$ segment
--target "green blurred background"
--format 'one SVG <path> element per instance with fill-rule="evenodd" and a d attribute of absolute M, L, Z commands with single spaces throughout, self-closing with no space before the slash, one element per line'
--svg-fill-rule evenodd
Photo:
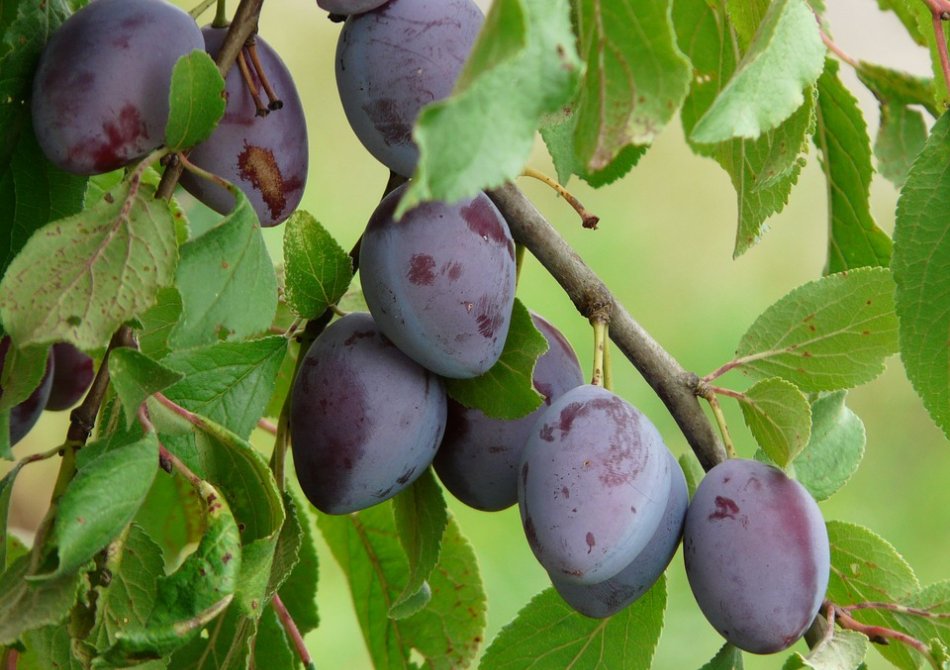
<path fill-rule="evenodd" d="M 572 181 L 571 189 L 601 220 L 599 231 L 583 231 L 575 214 L 552 192 L 534 181 L 522 180 L 524 190 L 644 327 L 687 368 L 703 375 L 729 360 L 741 335 L 763 309 L 795 287 L 821 275 L 826 253 L 826 189 L 814 150 L 783 214 L 773 217 L 760 244 L 739 259 L 732 259 L 736 212 L 735 195 L 727 176 L 714 162 L 694 156 L 686 146 L 678 121 L 674 121 L 628 177 L 597 192 Z M 896 356 L 879 379 L 850 393 L 849 404 L 867 425 L 867 449 L 862 468 L 842 491 L 821 506 L 826 518 L 866 525 L 892 542 L 916 570 L 922 585 L 950 577 L 950 444 L 932 423 L 906 379 Z M 363 150 L 346 123 L 334 84 L 334 54 L 339 25 L 330 23 L 311 0 L 271 0 L 266 3 L 260 33 L 282 54 L 296 79 L 307 111 L 311 154 L 310 175 L 303 204 L 349 249 L 382 193 L 388 173 Z M 494 515 L 473 511 L 450 499 L 450 506 L 476 550 L 488 599 L 488 641 L 547 583 L 527 546 L 515 508 Z M 319 668 L 371 668 L 343 577 L 325 546 L 321 546 L 319 606 L 322 624 L 306 639 Z M 873 0 L 835 0 L 828 13 L 837 41 L 854 56 L 928 73 L 927 55 L 915 49 L 894 20 L 878 12 Z M 679 553 L 668 571 L 670 598 L 665 627 L 654 662 L 657 669 L 697 668 L 714 655 L 722 642 L 704 619 L 690 595 Z M 526 304 L 557 324 L 571 341 L 589 373 L 592 345 L 590 328 L 539 264 L 528 258 L 518 294 Z M 689 448 L 662 404 L 627 361 L 615 355 L 615 390 L 654 420 L 675 455 Z M 20 529 L 34 528 L 43 514 L 55 474 L 55 461 L 24 468 L 16 484 L 11 522 Z M 38 427 L 17 448 L 17 457 L 55 445 L 64 436 L 69 413 L 46 414 Z M 892 231 L 897 192 L 877 176 L 872 187 L 872 210 L 882 228 Z M 724 406 L 740 455 L 751 456 L 755 448 L 735 403 L 726 399 Z M 844 71 L 865 110 L 872 134 L 878 122 L 873 99 Z M 529 164 L 553 175 L 548 156 L 539 142 Z M 785 656 L 747 658 L 751 668 L 780 668 Z M 264 232 L 275 261 L 281 259 L 281 228 Z M 721 383 L 737 390 L 748 386 L 746 378 L 731 372 Z M 869 668 L 889 667 L 872 651 Z M 268 435 L 258 434 L 254 440 L 267 451 Z"/>

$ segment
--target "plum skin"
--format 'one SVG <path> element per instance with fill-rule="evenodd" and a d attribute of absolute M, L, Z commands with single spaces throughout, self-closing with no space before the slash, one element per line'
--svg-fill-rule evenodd
<path fill-rule="evenodd" d="M 788 647 L 802 636 L 817 614 L 824 597 L 830 573 L 830 550 L 827 531 L 818 506 L 806 489 L 777 468 L 752 460 L 730 459 L 711 469 L 699 485 L 688 510 L 684 532 L 684 561 L 689 582 L 696 600 L 707 619 L 724 638 L 741 649 L 758 654 L 775 653 Z"/>
<path fill-rule="evenodd" d="M 659 432 L 644 415 L 618 396 L 598 386 L 586 385 L 569 390 L 548 408 L 535 425 L 523 454 L 518 485 L 519 507 L 525 533 L 533 553 L 549 574 L 563 581 L 580 584 L 596 584 L 616 575 L 646 546 L 660 524 L 667 505 L 670 489 L 671 463 Z"/>
<path fill-rule="evenodd" d="M 590 618 L 606 618 L 622 610 L 637 600 L 651 588 L 665 571 L 672 559 L 680 542 L 689 501 L 687 485 L 682 471 L 672 455 L 667 451 L 671 464 L 671 484 L 668 502 L 661 522 L 654 534 L 641 552 L 631 559 L 630 564 L 613 577 L 592 585 L 575 584 L 561 580 L 555 575 L 551 576 L 552 584 L 561 596 L 573 609 Z"/>
<path fill-rule="evenodd" d="M 395 172 L 406 177 L 411 176 L 418 158 L 418 150 L 412 139 L 412 128 L 423 106 L 448 96 L 452 90 L 484 20 L 481 10 L 472 0 L 392 0 L 373 10 L 348 17 L 340 33 L 336 55 L 336 78 L 341 101 L 350 126 L 363 145 L 376 159 Z"/>
<path fill-rule="evenodd" d="M 41 148 L 49 160 L 59 168 L 75 174 L 92 175 L 112 171 L 142 157 L 162 144 L 169 110 L 168 97 L 173 67 L 178 58 L 204 46 L 200 31 L 194 21 L 186 12 L 163 0 L 94 0 L 66 20 L 51 36 L 42 54 L 34 77 L 31 106 L 34 131 Z"/>
<path fill-rule="evenodd" d="M 51 411 L 59 411 L 68 409 L 75 405 L 85 394 L 91 385 L 94 375 L 93 360 L 88 356 L 69 343 L 61 342 L 53 345 L 50 354 L 54 361 L 54 374 L 52 378 L 52 387 L 45 409 Z"/>
<path fill-rule="evenodd" d="M 10 424 L 9 431 L 10 447 L 14 446 L 29 432 L 39 419 L 50 395 L 55 371 L 55 363 L 52 355 L 48 355 L 44 375 L 38 386 L 27 399 L 10 409 Z M 0 370 L 1 370 L 11 343 L 10 336 L 4 336 L 0 341 Z M 0 398 L 3 392 L 0 387 Z"/>
<path fill-rule="evenodd" d="M 392 217 L 407 184 L 386 195 L 372 215 L 361 242 L 359 267 L 364 296 L 378 326 L 403 352 L 423 366 L 444 377 L 469 378 L 485 373 L 500 358 L 508 333 L 514 299 L 516 273 L 514 243 L 504 218 L 484 193 L 455 203 L 427 202 L 412 208 L 398 222 Z"/>
<path fill-rule="evenodd" d="M 465 407 L 450 398 L 445 435 L 432 465 L 443 484 L 454 496 L 469 506 L 485 511 L 499 511 L 517 503 L 517 479 L 522 451 L 535 422 L 549 405 L 567 391 L 585 382 L 576 354 L 560 331 L 537 314 L 531 314 L 532 321 L 548 342 L 548 350 L 538 358 L 533 375 L 533 386 L 545 399 L 538 409 L 519 419 L 507 420 L 489 418 L 478 409 Z"/>
<path fill-rule="evenodd" d="M 376 327 L 369 313 L 352 313 L 331 324 L 306 352 L 291 392 L 290 432 L 296 473 L 303 492 L 318 510 L 332 514 L 346 514 L 385 501 L 410 485 L 430 465 L 445 427 L 446 397 L 441 380 L 401 353 Z"/>
<path fill-rule="evenodd" d="M 259 36 L 255 38 L 258 55 L 266 75 L 284 105 L 260 117 L 238 67 L 232 67 L 226 78 L 227 107 L 224 115 L 210 137 L 190 151 L 189 160 L 196 165 L 231 182 L 244 192 L 254 209 L 262 226 L 268 227 L 280 224 L 293 213 L 301 201 L 308 173 L 308 136 L 303 106 L 289 70 L 272 47 Z M 180 181 L 183 187 L 202 202 L 219 213 L 226 214 L 234 207 L 234 198 L 229 191 L 217 184 L 184 172 Z M 202 29 L 206 50 L 216 57 L 227 33 L 227 28 L 214 28 L 209 26 Z"/>

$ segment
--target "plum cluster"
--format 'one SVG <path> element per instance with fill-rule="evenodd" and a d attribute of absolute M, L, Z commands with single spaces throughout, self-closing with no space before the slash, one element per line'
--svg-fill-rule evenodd
<path fill-rule="evenodd" d="M 173 68 L 179 58 L 199 49 L 217 55 L 227 29 L 209 26 L 200 31 L 190 15 L 165 0 L 94 0 L 67 19 L 48 39 L 33 80 L 31 107 L 34 132 L 46 157 L 59 168 L 76 174 L 93 175 L 119 169 L 141 159 L 162 145 L 169 111 L 169 92 Z M 190 162 L 235 184 L 248 196 L 263 226 L 274 226 L 287 218 L 300 202 L 308 170 L 307 136 L 303 108 L 289 71 L 274 50 L 260 37 L 244 48 L 226 80 L 227 111 L 212 136 L 191 151 Z M 209 207 L 223 213 L 233 208 L 233 198 L 226 189 L 186 174 L 181 184 Z M 265 90 L 269 103 L 263 104 L 261 90 Z"/>
<path fill-rule="evenodd" d="M 10 446 L 15 445 L 29 432 L 39 419 L 43 410 L 56 411 L 69 409 L 81 399 L 91 385 L 94 374 L 92 359 L 69 343 L 57 343 L 52 346 L 48 355 L 44 374 L 40 382 L 27 399 L 11 408 L 9 432 Z M 4 367 L 11 344 L 10 336 L 0 337 L 0 371 Z M 0 398 L 3 394 L 3 390 L 0 386 Z"/>

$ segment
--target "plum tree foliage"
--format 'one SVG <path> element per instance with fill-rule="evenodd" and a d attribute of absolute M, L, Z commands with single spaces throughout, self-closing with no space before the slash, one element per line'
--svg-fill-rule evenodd
<path fill-rule="evenodd" d="M 776 660 L 786 668 L 857 670 L 873 648 L 898 669 L 950 668 L 949 583 L 922 585 L 892 545 L 865 527 L 823 519 L 817 503 L 835 494 L 860 465 L 866 439 L 861 419 L 846 406 L 847 391 L 877 377 L 895 353 L 935 424 L 950 436 L 950 64 L 946 35 L 949 0 L 880 0 L 934 60 L 930 79 L 850 58 L 833 42 L 820 0 L 494 0 L 485 16 L 471 0 L 319 0 L 302 8 L 341 23 L 333 91 L 364 148 L 392 171 L 384 196 L 349 254 L 300 203 L 307 186 L 307 125 L 319 116 L 303 109 L 277 35 L 256 35 L 264 0 L 199 2 L 190 15 L 162 0 L 13 0 L 0 5 L 0 455 L 13 462 L 0 487 L 0 664 L 24 668 L 309 668 L 334 662 L 311 657 L 303 637 L 318 626 L 315 527 L 345 573 L 368 652 L 377 667 L 650 668 L 668 609 L 665 571 L 681 545 L 696 603 L 726 642 L 706 668 L 741 668 L 744 653 L 777 653 L 804 639 Z M 515 185 L 539 133 L 558 172 L 554 185 L 590 228 L 597 222 L 563 187 L 575 175 L 595 187 L 615 188 L 677 115 L 694 154 L 717 161 L 736 187 L 736 255 L 753 253 L 768 218 L 784 209 L 812 146 L 828 186 L 827 262 L 823 275 L 794 288 L 752 322 L 732 356 L 703 378 L 686 370 L 652 338 Z M 479 510 L 519 506 L 525 539 L 552 582 L 485 644 L 486 602 L 474 551 L 447 505 L 444 489 Z M 564 335 L 516 297 L 519 268 L 528 253 L 540 260 L 592 326 L 595 356 L 589 385 Z M 676 460 L 647 416 L 611 390 L 610 349 L 625 354 L 666 406 L 693 452 Z M 60 470 L 46 516 L 27 547 L 7 528 L 12 489 L 21 469 L 41 459 L 58 459 Z M 13 449 L 44 411 L 72 408 L 68 434 L 40 454 L 19 457 Z M 868 201 L 874 169 L 900 189 L 893 239 L 875 224 Z M 759 450 L 753 461 L 737 458 L 719 401 L 736 400 Z M 854 96 L 839 75 L 850 67 L 881 104 L 881 125 L 873 142 Z M 179 183 L 212 209 L 213 225 L 192 227 L 193 210 L 178 204 Z M 276 268 L 262 240 L 262 226 L 283 231 L 284 263 Z M 720 385 L 729 370 L 744 371 L 754 382 L 742 391 Z M 273 434 L 273 448 L 263 456 L 248 440 L 256 428 Z M 212 25 L 198 21 L 216 3 Z"/>

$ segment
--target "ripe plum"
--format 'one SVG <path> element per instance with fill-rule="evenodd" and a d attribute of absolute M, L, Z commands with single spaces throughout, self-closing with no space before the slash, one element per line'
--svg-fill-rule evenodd
<path fill-rule="evenodd" d="M 412 139 L 412 129 L 422 107 L 427 104 L 447 97 L 451 92 L 484 20 L 483 14 L 473 0 L 392 0 L 374 10 L 347 18 L 339 37 L 336 58 L 336 78 L 342 105 L 352 129 L 369 152 L 393 171 L 407 177 L 413 173 L 418 157 L 418 150 Z"/>
<path fill-rule="evenodd" d="M 445 427 L 446 396 L 440 379 L 401 353 L 378 329 L 368 313 L 352 313 L 331 324 L 307 351 L 292 390 L 290 420 L 289 424 L 296 472 L 303 492 L 318 509 L 335 515 L 361 510 L 392 497 L 411 484 L 431 463 Z"/>
<path fill-rule="evenodd" d="M 28 398 L 15 406 L 10 411 L 10 426 L 9 430 L 10 446 L 14 445 L 20 441 L 36 423 L 40 417 L 49 397 L 54 375 L 54 365 L 53 355 L 47 357 L 46 371 L 39 385 Z M 8 335 L 0 340 L 0 370 L 2 370 L 11 341 Z M 0 387 L 0 398 L 4 392 Z"/>
<path fill-rule="evenodd" d="M 568 391 L 549 407 L 535 425 L 524 450 L 518 484 L 519 503 L 525 533 L 537 559 L 554 578 L 564 582 L 594 585 L 618 574 L 646 547 L 663 518 L 670 492 L 671 460 L 657 430 L 644 415 L 614 393 L 597 386 L 583 385 Z"/>
<path fill-rule="evenodd" d="M 164 0 L 94 0 L 67 19 L 51 36 L 40 59 L 33 83 L 32 102 L 33 126 L 40 146 L 50 161 L 62 169 L 76 174 L 98 174 L 114 170 L 142 157 L 162 144 L 169 110 L 168 99 L 172 70 L 179 57 L 203 46 L 201 34 L 194 21 L 187 13 Z"/>
<path fill-rule="evenodd" d="M 51 355 L 54 360 L 54 374 L 52 378 L 52 387 L 45 409 L 53 411 L 65 410 L 70 408 L 82 398 L 90 386 L 94 377 L 93 360 L 88 356 L 69 343 L 61 342 L 53 345 L 51 349 Z"/>
<path fill-rule="evenodd" d="M 816 616 L 825 594 L 830 573 L 830 552 L 827 531 L 817 504 L 805 488 L 777 468 L 752 460 L 730 459 L 711 469 L 699 485 L 687 512 L 684 534 L 684 558 L 687 576 L 695 598 L 707 619 L 724 638 L 739 648 L 755 653 L 773 653 L 786 648 L 800 638 Z"/>
<path fill-rule="evenodd" d="M 262 226 L 274 226 L 285 220 L 296 208 L 301 200 L 308 172 L 308 148 L 306 122 L 301 101 L 289 71 L 274 49 L 261 38 L 256 36 L 256 50 L 265 75 L 282 102 L 281 107 L 261 116 L 238 67 L 232 67 L 226 78 L 227 110 L 212 135 L 189 153 L 189 160 L 194 164 L 231 182 L 241 189 L 254 207 Z M 226 213 L 234 207 L 234 197 L 219 185 L 186 172 L 182 175 L 181 184 L 198 199 L 219 213 Z M 214 28 L 209 26 L 202 29 L 206 50 L 216 57 L 227 33 L 227 28 Z M 256 86 L 260 85 L 259 78 L 251 73 Z"/>
<path fill-rule="evenodd" d="M 317 0 L 317 5 L 328 12 L 332 14 L 347 16 L 363 13 L 374 9 L 386 3 L 389 0 Z"/>
<path fill-rule="evenodd" d="M 441 481 L 452 494 L 467 505 L 484 511 L 495 511 L 507 508 L 517 502 L 517 475 L 523 449 L 535 422 L 549 405 L 567 391 L 584 383 L 583 375 L 575 353 L 563 335 L 552 324 L 532 313 L 533 323 L 548 341 L 549 349 L 538 358 L 533 374 L 533 387 L 544 396 L 544 405 L 521 419 L 507 420 L 489 418 L 478 409 L 467 408 L 449 398 L 446 431 L 433 465 Z"/>
<path fill-rule="evenodd" d="M 407 212 L 397 223 L 392 216 L 399 199 L 405 190 L 404 185 L 384 198 L 372 216 L 363 237 L 359 264 L 364 298 L 379 327 L 402 351 L 425 367 L 443 376 L 455 378 L 470 378 L 485 372 L 500 358 L 508 332 L 515 291 L 515 271 L 514 244 L 505 221 L 492 202 L 484 194 L 449 205 L 439 202 L 424 203 Z"/>
<path fill-rule="evenodd" d="M 671 464 L 671 485 L 667 505 L 661 522 L 643 550 L 617 575 L 597 584 L 588 585 L 569 583 L 552 575 L 552 583 L 558 592 L 571 607 L 588 617 L 597 618 L 609 617 L 627 607 L 648 591 L 663 573 L 671 561 L 680 542 L 689 500 L 686 482 L 682 471 L 671 454 L 667 451 Z"/>

